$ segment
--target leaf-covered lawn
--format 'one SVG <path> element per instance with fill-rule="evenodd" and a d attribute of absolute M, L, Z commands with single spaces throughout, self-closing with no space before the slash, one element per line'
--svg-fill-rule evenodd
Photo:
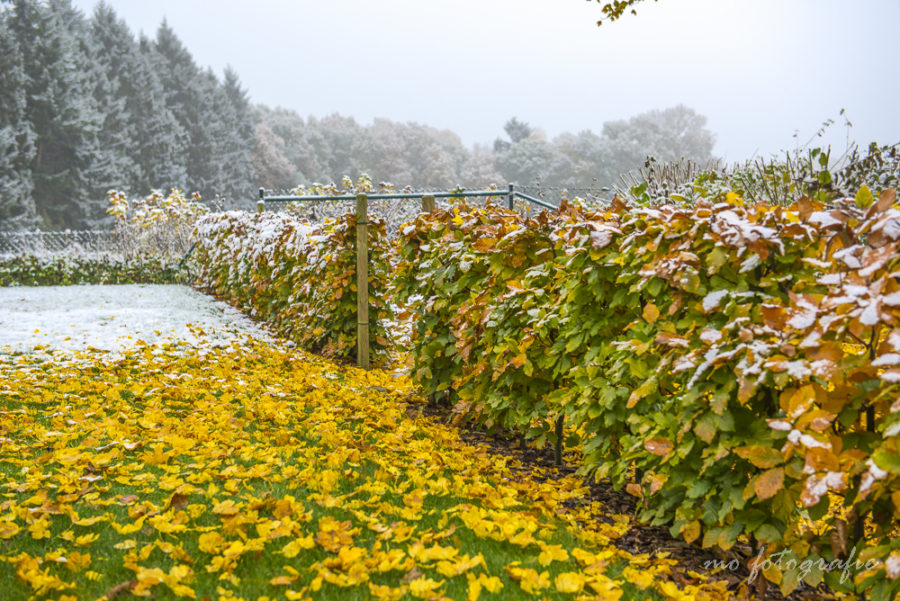
<path fill-rule="evenodd" d="M 601 507 L 589 503 L 567 510 L 562 502 L 583 495 L 579 478 L 539 481 L 530 469 L 461 440 L 458 431 L 425 418 L 406 378 L 379 371 L 363 372 L 295 351 L 250 341 L 221 348 L 141 346 L 114 360 L 100 352 L 53 360 L 26 355 L 0 358 L 0 589 L 5 599 L 86 600 L 148 596 L 158 599 L 437 599 L 596 598 L 600 599 L 725 598 L 724 584 L 682 571 L 673 560 L 630 555 L 609 544 L 628 529 L 629 517 L 604 515 Z M 681 587 L 669 578 L 676 571 Z"/>

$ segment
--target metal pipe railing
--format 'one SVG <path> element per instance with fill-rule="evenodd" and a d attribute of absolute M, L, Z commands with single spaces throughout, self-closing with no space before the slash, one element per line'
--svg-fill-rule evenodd
<path fill-rule="evenodd" d="M 547 209 L 555 210 L 559 208 L 558 207 L 547 202 L 525 194 L 520 192 L 514 192 L 515 196 L 522 199 Z"/>
<path fill-rule="evenodd" d="M 367 193 L 367 197 L 371 200 L 420 199 L 427 196 L 438 198 L 473 197 L 506 196 L 506 191 L 491 191 L 453 192 L 395 193 L 387 193 L 377 194 Z M 357 196 L 353 195 L 318 196 L 261 196 L 260 199 L 266 202 L 293 202 L 316 201 L 356 200 Z"/>
<path fill-rule="evenodd" d="M 542 200 L 515 190 L 514 184 L 510 184 L 508 190 L 487 190 L 450 192 L 380 193 L 367 193 L 367 199 L 372 200 L 421 200 L 426 197 L 436 198 L 496 197 L 507 197 L 508 208 L 512 209 L 516 197 L 546 209 L 557 210 L 557 206 Z M 266 196 L 265 189 L 259 188 L 259 202 L 262 203 L 263 211 L 265 202 L 316 202 L 357 200 L 357 194 L 297 196 L 289 195 Z"/>

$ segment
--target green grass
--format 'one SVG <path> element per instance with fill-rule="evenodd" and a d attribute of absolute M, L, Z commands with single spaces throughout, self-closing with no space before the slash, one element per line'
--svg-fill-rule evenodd
<path fill-rule="evenodd" d="M 21 530 L 0 542 L 0 589 L 11 599 L 98 599 L 147 570 L 189 566 L 194 575 L 182 580 L 199 599 L 373 599 L 369 584 L 400 588 L 421 576 L 442 582 L 438 594 L 418 598 L 468 598 L 468 574 L 497 576 L 504 586 L 496 595 L 483 590 L 480 599 L 531 599 L 508 572 L 509 565 L 549 572 L 551 585 L 538 596 L 549 599 L 575 599 L 576 595 L 556 591 L 552 580 L 563 571 L 617 580 L 625 599 L 662 599 L 659 589 L 639 590 L 622 574 L 625 569 L 652 570 L 662 577 L 671 567 L 593 543 L 599 518 L 579 509 L 563 515 L 556 494 L 579 495 L 577 479 L 540 482 L 513 467 L 514 460 L 492 456 L 487 449 L 462 442 L 457 432 L 407 411 L 408 384 L 377 371 L 368 373 L 261 346 L 244 350 L 218 350 L 200 358 L 144 349 L 121 361 L 109 362 L 99 355 L 78 363 L 0 364 L 0 380 L 10 383 L 0 390 L 0 437 L 12 441 L 0 447 L 0 521 L 11 519 Z M 409 557 L 436 544 L 473 557 L 483 555 L 484 562 L 453 578 L 440 575 L 437 562 L 421 558 L 400 569 L 379 572 L 376 564 L 366 566 L 367 581 L 346 588 L 329 583 L 324 565 L 340 556 L 319 542 L 290 558 L 280 552 L 288 542 L 311 535 L 316 540 L 323 517 L 349 523 L 354 533 L 342 546 L 363 549 L 357 565 L 397 549 Z M 25 556 L 41 560 L 38 571 L 72 586 L 68 589 L 42 591 L 16 574 Z M 272 539 L 259 531 L 277 521 L 290 497 L 296 499 L 291 535 Z M 496 533 L 507 525 L 520 524 L 503 535 L 479 533 L 462 518 L 472 508 L 484 510 Z M 544 565 L 539 562 L 542 544 L 561 545 L 569 558 Z M 602 565 L 588 568 L 572 555 L 576 548 L 606 555 Z M 56 557 L 73 557 L 72 552 L 91 554 L 91 566 L 73 571 Z M 49 538 L 35 539 L 27 526 L 36 518 L 49 520 Z M 147 588 L 154 599 L 182 599 L 164 582 Z M 201 550 L 200 536 L 215 531 L 227 541 L 214 549 Z M 229 499 L 241 507 L 234 516 L 213 513 L 218 503 Z M 134 525 L 142 513 L 149 515 L 135 532 L 123 535 L 112 525 Z M 228 561 L 228 546 L 236 541 L 251 548 Z M 290 575 L 293 568 L 298 578 L 288 585 L 271 585 L 272 578 Z M 107 519 L 87 526 L 74 525 L 75 520 L 99 516 Z M 166 525 L 183 521 L 184 531 L 166 533 Z M 333 574 L 351 574 L 348 566 L 330 569 Z M 138 598 L 125 589 L 115 599 Z M 76 544 L 87 533 L 97 539 Z M 372 391 L 373 386 L 390 389 L 388 394 Z M 399 598 L 416 598 L 408 591 Z"/>

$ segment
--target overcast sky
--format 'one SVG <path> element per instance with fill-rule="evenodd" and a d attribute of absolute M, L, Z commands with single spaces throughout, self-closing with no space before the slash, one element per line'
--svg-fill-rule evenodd
<path fill-rule="evenodd" d="M 106 0 L 133 29 L 153 36 L 164 16 L 199 63 L 221 73 L 227 64 L 236 70 L 254 102 L 294 109 L 303 116 L 341 113 L 367 125 L 376 116 L 446 128 L 458 133 L 465 143 L 488 143 L 501 134 L 504 122 L 514 115 L 551 135 L 590 129 L 599 133 L 604 122 L 683 103 L 708 117 L 708 127 L 717 135 L 716 154 L 732 161 L 772 153 L 808 140 L 828 117 L 836 119 L 829 140 L 842 151 L 847 135 L 838 111 L 844 108 L 853 124 L 852 135 L 860 144 L 900 142 L 900 76 L 896 39 L 900 17 L 899 0 L 662 0 L 639 5 L 638 14 L 596 28 L 600 4 L 582 0 Z M 73 0 L 89 14 L 96 0 Z"/>

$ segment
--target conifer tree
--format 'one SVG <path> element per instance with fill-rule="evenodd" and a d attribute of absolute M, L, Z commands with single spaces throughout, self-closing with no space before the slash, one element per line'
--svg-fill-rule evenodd
<path fill-rule="evenodd" d="M 187 189 L 187 149 L 190 142 L 189 135 L 167 104 L 167 94 L 159 66 L 159 56 L 152 41 L 141 34 L 138 44 L 139 53 L 132 79 L 130 99 L 135 117 L 135 157 L 142 170 L 142 179 L 135 188 L 141 191 L 175 187 Z"/>
<path fill-rule="evenodd" d="M 241 85 L 236 72 L 230 66 L 225 69 L 223 86 L 225 97 L 229 103 L 231 121 L 229 130 L 227 170 L 223 184 L 223 192 L 226 196 L 235 200 L 252 197 L 255 186 L 256 175 L 253 164 L 254 132 L 255 124 L 247 92 Z"/>
<path fill-rule="evenodd" d="M 26 117 L 26 99 L 25 95 L 23 58 L 18 45 L 5 23 L 5 14 L 0 14 L 0 191 L 0 231 L 35 227 L 37 220 L 32 194 L 31 163 L 34 157 L 34 131 Z"/>
<path fill-rule="evenodd" d="M 96 218 L 92 203 L 91 181 L 96 175 L 94 167 L 102 166 L 97 137 L 102 121 L 91 96 L 89 83 L 79 51 L 66 21 L 71 15 L 55 10 L 58 6 L 41 4 L 32 0 L 15 0 L 6 24 L 19 46 L 23 58 L 24 88 L 26 99 L 26 121 L 30 122 L 35 134 L 35 151 L 31 166 L 33 178 L 33 196 L 37 213 L 44 227 L 52 229 L 86 226 Z"/>
<path fill-rule="evenodd" d="M 153 72 L 149 58 L 143 53 L 128 27 L 107 4 L 101 3 L 96 8 L 90 23 L 90 34 L 96 63 L 102 73 L 103 86 L 95 87 L 94 94 L 99 104 L 106 106 L 103 137 L 107 144 L 121 149 L 121 168 L 126 176 L 124 188 L 134 194 L 147 194 L 153 189 L 184 186 L 184 134 L 166 105 L 162 86 L 157 75 Z"/>

